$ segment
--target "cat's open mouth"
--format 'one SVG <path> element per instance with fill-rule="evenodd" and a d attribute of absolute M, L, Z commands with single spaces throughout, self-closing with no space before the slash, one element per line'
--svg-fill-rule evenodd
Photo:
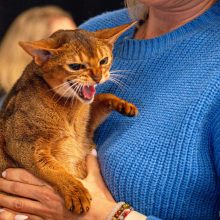
<path fill-rule="evenodd" d="M 74 91 L 75 92 L 76 92 L 79 97 L 86 101 L 91 101 L 93 99 L 96 92 L 95 86 L 93 85 L 89 85 L 91 86 L 85 85 L 80 88 L 81 89 L 76 89 L 77 87 L 73 81 L 68 80 L 68 82 L 70 86 Z"/>

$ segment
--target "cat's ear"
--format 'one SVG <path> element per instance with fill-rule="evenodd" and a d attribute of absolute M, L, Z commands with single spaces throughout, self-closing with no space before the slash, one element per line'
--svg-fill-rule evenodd
<path fill-rule="evenodd" d="M 40 66 L 45 62 L 51 57 L 52 57 L 56 43 L 54 39 L 48 38 L 49 39 L 44 39 L 39 41 L 27 42 L 19 42 L 19 45 L 29 54 L 33 57 L 35 63 Z"/>
<path fill-rule="evenodd" d="M 108 41 L 113 44 L 118 38 L 120 35 L 130 28 L 136 24 L 137 24 L 136 20 L 135 22 L 133 22 L 123 25 L 112 28 L 105 29 L 96 31 L 95 33 L 96 37 L 107 40 Z"/>

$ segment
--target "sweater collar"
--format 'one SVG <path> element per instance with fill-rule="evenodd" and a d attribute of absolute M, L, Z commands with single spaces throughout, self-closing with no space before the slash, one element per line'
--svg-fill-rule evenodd
<path fill-rule="evenodd" d="M 115 46 L 115 56 L 120 57 L 126 59 L 131 59 L 142 60 L 154 54 L 159 54 L 168 49 L 179 42 L 189 37 L 200 30 L 209 28 L 210 26 L 219 22 L 220 20 L 220 0 L 218 0 L 213 6 L 204 13 L 198 17 L 182 26 L 168 33 L 152 39 L 145 40 L 141 40 L 131 39 L 134 35 L 135 28 L 129 29 L 118 41 Z"/>

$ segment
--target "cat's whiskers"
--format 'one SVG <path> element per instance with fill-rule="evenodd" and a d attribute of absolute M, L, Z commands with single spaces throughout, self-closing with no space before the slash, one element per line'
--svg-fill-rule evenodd
<path fill-rule="evenodd" d="M 77 94 L 78 94 L 80 90 L 82 87 L 82 86 L 79 82 L 77 86 L 74 90 L 76 95 Z"/>
<path fill-rule="evenodd" d="M 71 106 L 72 108 L 75 103 L 77 99 L 76 98 L 76 91 L 75 91 L 78 86 L 77 84 L 77 87 L 73 88 L 72 93 Z"/>
<path fill-rule="evenodd" d="M 114 83 L 120 87 L 126 87 L 124 88 L 128 89 L 128 87 L 125 83 L 114 77 L 110 75 L 109 80 L 110 81 Z"/>
<path fill-rule="evenodd" d="M 69 83 L 67 82 L 63 82 L 65 83 L 59 84 L 59 85 L 48 90 L 47 92 L 52 91 L 50 90 L 55 90 Z"/>
<path fill-rule="evenodd" d="M 110 74 L 114 74 L 122 76 L 126 76 L 127 77 L 126 75 L 118 74 L 117 73 L 125 72 L 129 72 L 129 75 L 133 75 L 135 73 L 133 71 L 129 70 L 113 70 L 109 71 Z"/>
<path fill-rule="evenodd" d="M 131 71 L 129 70 L 112 70 L 114 71 L 109 71 L 110 75 L 110 76 L 114 76 L 115 79 L 116 77 L 123 78 L 127 78 L 128 76 L 128 75 L 120 74 L 122 72 L 131 72 L 128 74 L 131 75 L 135 74 Z"/>
<path fill-rule="evenodd" d="M 75 95 L 74 91 L 72 91 L 73 97 L 71 99 L 71 107 L 72 109 L 74 105 L 76 100 L 74 97 Z"/>
<path fill-rule="evenodd" d="M 72 75 L 68 76 L 64 79 L 67 81 L 68 80 L 72 81 L 76 81 L 78 77 L 79 76 L 75 76 Z"/>
<path fill-rule="evenodd" d="M 72 88 L 74 93 L 77 94 L 79 92 L 79 88 L 81 84 L 79 83 L 81 82 L 76 81 L 75 82 Z"/>
<path fill-rule="evenodd" d="M 68 96 L 64 104 L 64 106 L 65 106 L 69 99 L 73 99 L 75 95 L 73 92 L 74 88 L 79 86 L 78 85 L 75 81 L 75 83 L 71 85 L 67 91 L 69 91 L 71 88 L 71 94 L 73 94 L 73 96 Z"/>
<path fill-rule="evenodd" d="M 124 79 L 128 77 L 129 76 L 127 76 L 120 74 L 115 73 L 111 73 L 110 76 L 114 76 L 115 78 L 119 77 L 117 78 L 124 78 Z"/>
<path fill-rule="evenodd" d="M 79 84 L 77 86 L 73 88 L 73 97 L 77 95 L 75 94 L 79 94 L 78 93 L 81 89 L 83 86 L 83 85 L 77 82 Z M 74 102 L 73 104 L 73 101 L 71 101 L 71 105 L 73 105 L 75 103 L 76 99 L 71 99 L 75 101 Z"/>
<path fill-rule="evenodd" d="M 65 96 L 64 96 L 68 91 L 70 88 L 69 88 L 65 90 L 62 95 L 60 94 L 59 93 L 59 97 L 56 101 L 57 103 L 63 98 L 65 98 Z"/>
<path fill-rule="evenodd" d="M 130 70 L 113 70 L 108 72 L 110 72 L 110 74 L 120 72 L 133 72 Z"/>
<path fill-rule="evenodd" d="M 54 91 L 54 93 L 52 97 L 53 101 L 55 97 L 55 96 L 60 93 L 59 92 L 60 90 L 63 91 L 61 90 L 65 88 L 65 85 L 63 85 L 61 86 L 57 89 L 54 89 L 53 93 Z M 56 103 L 56 100 L 55 101 Z"/>
<path fill-rule="evenodd" d="M 72 86 L 71 84 L 71 97 L 70 95 L 64 104 L 64 107 L 70 98 L 71 104 L 71 109 L 73 106 L 73 100 L 75 103 L 76 98 L 75 100 L 76 93 L 75 95 L 75 88 L 79 86 L 78 85 L 76 81 Z"/>
<path fill-rule="evenodd" d="M 78 84 L 75 82 L 70 86 L 68 82 L 66 83 L 69 85 L 67 89 L 62 93 L 58 99 L 57 101 L 56 99 L 57 104 L 59 102 L 61 98 L 65 97 L 65 95 L 71 88 L 72 90 L 72 86 L 74 86 Z M 65 88 L 65 87 L 64 86 L 64 88 Z"/>
<path fill-rule="evenodd" d="M 54 93 L 52 97 L 53 101 L 54 99 L 54 98 L 58 92 L 59 95 L 59 91 L 63 89 L 64 87 L 65 89 L 65 87 L 68 83 L 69 82 L 65 82 L 61 84 L 48 90 L 47 93 L 53 90 Z"/>

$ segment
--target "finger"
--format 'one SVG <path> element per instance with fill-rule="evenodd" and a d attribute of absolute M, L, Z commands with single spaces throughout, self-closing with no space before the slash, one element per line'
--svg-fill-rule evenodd
<path fill-rule="evenodd" d="M 14 214 L 3 209 L 1 209 L 0 212 L 0 220 L 7 220 L 5 219 L 10 220 L 14 220 L 15 219 L 15 215 Z"/>
<path fill-rule="evenodd" d="M 88 172 L 87 179 L 93 178 L 92 179 L 95 177 L 96 178 L 102 177 L 101 176 L 99 165 L 97 158 L 97 153 L 95 149 L 93 149 L 91 153 L 87 155 L 86 159 L 87 171 Z"/>
<path fill-rule="evenodd" d="M 44 186 L 39 186 L 27 184 L 19 182 L 9 181 L 2 178 L 0 178 L 0 191 L 15 195 L 40 201 L 42 200 L 42 195 L 48 193 L 46 192 L 50 190 Z"/>
<path fill-rule="evenodd" d="M 0 206 L 2 207 L 6 207 L 4 208 L 9 209 L 19 213 L 29 213 L 29 214 L 41 216 L 41 215 L 47 211 L 45 209 L 39 202 L 30 200 L 23 198 L 19 198 L 11 196 L 8 196 L 0 194 Z"/>
<path fill-rule="evenodd" d="M 34 175 L 23 169 L 17 168 L 8 168 L 2 173 L 2 177 L 8 180 L 20 182 L 26 183 L 34 185 L 41 185 L 39 186 L 45 185 L 50 186 L 47 183 L 40 179 L 34 176 Z"/>
<path fill-rule="evenodd" d="M 28 214 L 22 213 L 18 213 L 11 210 L 5 209 L 1 209 L 0 212 L 0 220 L 27 220 L 25 219 L 32 220 L 42 220 L 44 219 L 35 215 Z"/>

